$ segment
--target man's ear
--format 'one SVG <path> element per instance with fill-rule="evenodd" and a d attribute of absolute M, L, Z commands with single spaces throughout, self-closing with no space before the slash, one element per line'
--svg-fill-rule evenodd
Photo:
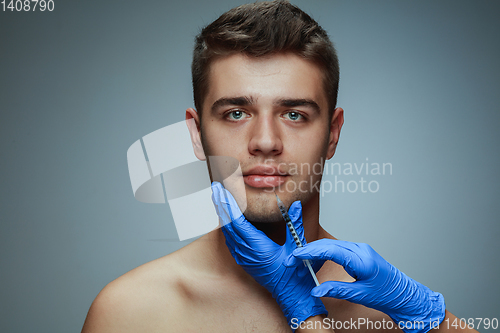
<path fill-rule="evenodd" d="M 331 159 L 334 156 L 339 139 L 340 136 L 340 132 L 344 122 L 344 115 L 343 117 L 344 110 L 340 107 L 335 109 L 332 118 L 330 125 L 330 135 L 327 154 L 327 159 Z"/>
<path fill-rule="evenodd" d="M 186 123 L 189 130 L 195 156 L 200 160 L 206 160 L 206 155 L 205 155 L 201 141 L 200 128 L 200 121 L 199 116 L 196 110 L 192 108 L 188 108 L 186 111 Z"/>

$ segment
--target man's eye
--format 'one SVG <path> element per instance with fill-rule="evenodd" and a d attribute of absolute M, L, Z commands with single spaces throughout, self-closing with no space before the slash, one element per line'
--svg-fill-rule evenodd
<path fill-rule="evenodd" d="M 304 120 L 304 116 L 297 112 L 292 112 L 294 111 L 286 113 L 287 118 L 293 121 L 297 121 Z"/>
<path fill-rule="evenodd" d="M 240 120 L 244 118 L 245 118 L 246 114 L 244 111 L 239 110 L 235 110 L 235 111 L 228 112 L 226 116 L 227 116 L 229 120 Z"/>

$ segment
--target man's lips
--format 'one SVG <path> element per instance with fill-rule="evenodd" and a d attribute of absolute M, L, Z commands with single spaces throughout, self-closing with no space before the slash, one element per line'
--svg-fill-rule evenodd
<path fill-rule="evenodd" d="M 280 171 L 278 167 L 273 165 L 260 164 L 248 169 L 243 172 L 243 176 L 245 184 L 254 188 L 277 187 L 286 182 L 288 176 L 289 176 L 286 172 Z"/>
<path fill-rule="evenodd" d="M 257 188 L 271 187 L 275 187 L 279 186 L 285 182 L 289 174 L 280 171 L 277 167 L 269 165 L 257 165 L 252 168 L 248 170 L 243 173 L 244 182 L 249 186 Z"/>
<path fill-rule="evenodd" d="M 253 174 L 251 175 L 243 176 L 245 184 L 249 185 L 249 186 L 257 188 L 274 187 L 280 186 L 282 184 L 286 181 L 287 176 L 275 175 L 259 175 Z"/>

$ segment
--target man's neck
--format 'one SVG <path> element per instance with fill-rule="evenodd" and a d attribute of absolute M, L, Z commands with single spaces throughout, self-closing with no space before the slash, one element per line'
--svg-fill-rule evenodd
<path fill-rule="evenodd" d="M 201 238 L 207 241 L 200 245 L 204 247 L 204 252 L 210 256 L 207 268 L 223 274 L 235 274 L 239 275 L 243 278 L 248 277 L 241 267 L 237 265 L 234 259 L 231 255 L 225 243 L 225 238 L 221 229 L 217 229 Z M 308 243 L 317 240 L 321 238 L 330 237 L 326 232 L 319 224 L 319 196 L 314 196 L 303 208 L 303 222 L 305 237 Z M 287 230 L 285 221 L 277 223 L 253 223 L 256 228 L 262 231 L 272 240 L 280 245 L 284 244 Z"/>

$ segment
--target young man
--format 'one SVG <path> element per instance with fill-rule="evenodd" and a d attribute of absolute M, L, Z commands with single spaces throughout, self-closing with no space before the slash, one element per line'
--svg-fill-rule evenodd
<path fill-rule="evenodd" d="M 319 195 L 317 187 L 311 186 L 321 180 L 321 173 L 302 172 L 293 166 L 322 164 L 334 155 L 343 123 L 343 110 L 336 107 L 339 74 L 336 54 L 325 32 L 308 15 L 287 2 L 277 1 L 245 5 L 232 9 L 201 31 L 196 41 L 192 70 L 195 108 L 186 110 L 186 119 L 194 119 L 197 126 L 190 129 L 196 155 L 201 159 L 214 155 L 230 156 L 238 159 L 244 177 L 247 205 L 243 216 L 229 193 L 217 183 L 213 186 L 213 200 L 224 227 L 213 231 L 174 253 L 141 266 L 110 283 L 101 292 L 92 305 L 82 332 L 278 332 L 303 331 L 317 323 L 310 331 L 331 332 L 332 318 L 343 325 L 333 325 L 336 331 L 382 331 L 399 330 L 395 322 L 426 321 L 423 327 L 405 327 L 405 332 L 426 332 L 445 318 L 454 319 L 453 315 L 445 311 L 442 296 L 406 277 L 365 245 L 338 241 L 319 225 Z M 274 189 L 289 209 L 289 214 L 303 241 L 309 242 L 301 251 L 296 251 L 277 206 Z M 309 273 L 301 263 L 302 258 L 313 260 L 321 287 L 315 288 Z M 450 328 L 442 325 L 434 329 L 442 331 Z"/>

